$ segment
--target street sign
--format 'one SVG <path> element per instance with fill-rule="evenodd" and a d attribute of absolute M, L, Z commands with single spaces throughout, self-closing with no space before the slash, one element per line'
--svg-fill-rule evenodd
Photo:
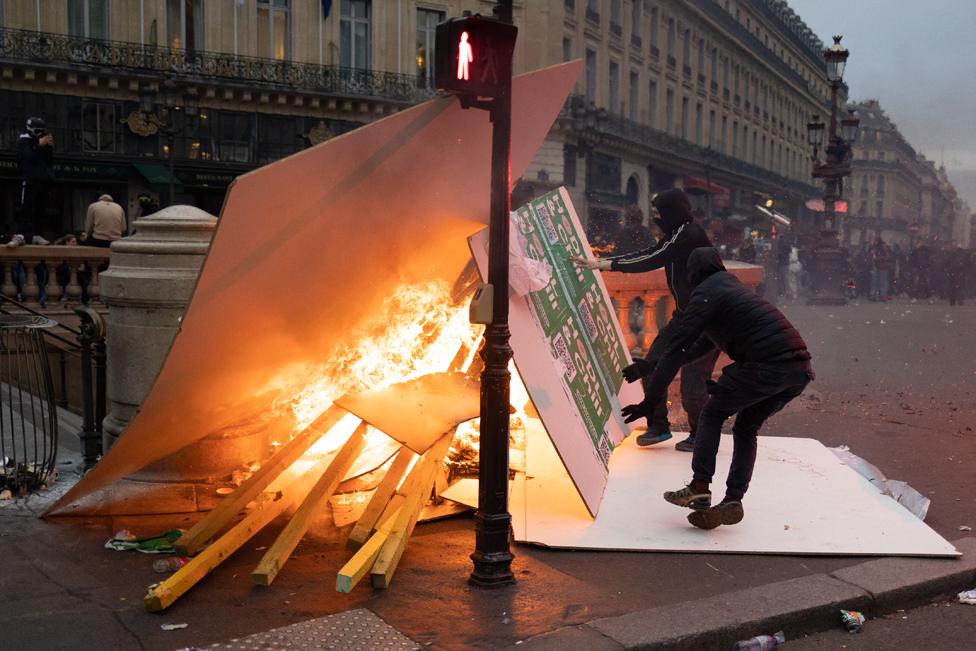
<path fill-rule="evenodd" d="M 499 95 L 512 74 L 512 58 L 518 29 L 514 25 L 481 16 L 470 16 L 461 18 L 452 18 L 439 24 L 436 29 L 434 72 L 436 89 L 467 96 L 493 98 Z"/>

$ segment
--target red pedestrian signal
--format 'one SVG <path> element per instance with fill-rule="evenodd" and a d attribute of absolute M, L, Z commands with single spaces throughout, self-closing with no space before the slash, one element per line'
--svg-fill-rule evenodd
<path fill-rule="evenodd" d="M 466 96 L 492 98 L 498 96 L 512 76 L 512 59 L 518 30 L 514 25 L 479 16 L 470 16 L 461 18 L 453 18 L 439 24 L 436 29 L 434 76 L 437 89 Z"/>

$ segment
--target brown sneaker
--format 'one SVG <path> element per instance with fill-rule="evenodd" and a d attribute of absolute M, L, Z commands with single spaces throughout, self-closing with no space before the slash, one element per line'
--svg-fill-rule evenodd
<path fill-rule="evenodd" d="M 682 507 L 686 507 L 695 510 L 701 510 L 708 509 L 711 503 L 711 491 L 695 491 L 692 483 L 677 491 L 666 491 L 663 496 L 666 501 L 670 503 Z"/>
<path fill-rule="evenodd" d="M 688 521 L 694 526 L 698 528 L 709 530 L 716 528 L 721 525 L 733 525 L 741 522 L 744 516 L 744 511 L 741 501 L 727 501 L 706 510 L 697 510 L 688 516 Z"/>

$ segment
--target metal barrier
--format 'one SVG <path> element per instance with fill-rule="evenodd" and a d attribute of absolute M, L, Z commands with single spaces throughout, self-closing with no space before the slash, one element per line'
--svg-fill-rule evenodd
<path fill-rule="evenodd" d="M 51 481 L 57 456 L 58 438 L 58 422 L 51 373 L 42 332 L 54 326 L 55 322 L 42 316 L 26 315 L 0 315 L 0 397 L 0 489 L 9 490 L 15 494 L 25 494 Z"/>
<path fill-rule="evenodd" d="M 52 399 L 60 407 L 67 407 L 68 357 L 74 357 L 80 361 L 81 384 L 82 430 L 77 434 L 82 446 L 85 468 L 89 468 L 97 462 L 102 453 L 102 422 L 106 414 L 106 366 L 105 323 L 103 317 L 94 309 L 87 307 L 79 307 L 74 310 L 81 320 L 79 330 L 50 319 L 29 307 L 0 294 L 0 302 L 19 309 L 17 314 L 12 314 L 6 309 L 0 307 L 0 318 L 31 318 L 49 320 L 53 327 L 39 330 L 44 341 L 45 364 L 51 354 L 57 355 L 58 364 L 58 385 L 56 391 L 52 380 Z M 52 330 L 55 326 L 73 336 L 75 341 Z"/>

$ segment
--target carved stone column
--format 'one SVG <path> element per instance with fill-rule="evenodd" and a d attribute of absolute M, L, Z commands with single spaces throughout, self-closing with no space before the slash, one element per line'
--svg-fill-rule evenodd
<path fill-rule="evenodd" d="M 111 267 L 97 279 L 93 268 L 91 291 L 98 282 L 102 299 L 109 309 L 107 337 L 107 372 L 108 414 L 103 423 L 103 444 L 106 452 L 123 432 L 154 383 L 178 329 L 180 320 L 187 307 L 217 223 L 216 217 L 194 207 L 178 205 L 169 207 L 135 222 L 136 234 L 111 243 Z"/>

